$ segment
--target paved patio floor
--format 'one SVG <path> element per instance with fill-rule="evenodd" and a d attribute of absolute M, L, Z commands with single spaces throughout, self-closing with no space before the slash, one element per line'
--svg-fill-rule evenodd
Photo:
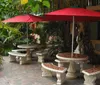
<path fill-rule="evenodd" d="M 10 63 L 9 61 L 9 57 L 4 57 L 3 68 L 0 72 L 0 85 L 52 85 L 56 83 L 56 79 L 54 76 L 53 78 L 49 77 L 42 77 L 41 74 L 41 66 L 38 62 L 37 64 L 37 61 L 33 61 L 33 63 L 29 65 L 20 65 L 17 63 Z M 83 85 L 83 81 L 84 81 L 83 77 L 80 77 L 74 80 L 66 80 L 66 82 L 62 85 Z"/>

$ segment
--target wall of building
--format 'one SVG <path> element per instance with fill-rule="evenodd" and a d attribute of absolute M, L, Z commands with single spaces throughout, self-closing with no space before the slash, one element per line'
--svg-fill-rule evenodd
<path fill-rule="evenodd" d="M 97 38 L 98 34 L 98 28 L 97 30 L 98 27 L 97 22 L 91 22 L 90 25 L 90 36 L 91 40 L 96 40 L 98 37 Z"/>

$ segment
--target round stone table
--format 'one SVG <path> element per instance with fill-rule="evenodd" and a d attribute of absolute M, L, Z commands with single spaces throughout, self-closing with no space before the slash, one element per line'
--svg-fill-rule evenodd
<path fill-rule="evenodd" d="M 31 49 L 37 48 L 36 47 L 36 45 L 23 44 L 21 45 L 16 46 L 19 48 L 23 48 L 28 50 L 26 52 L 27 54 L 27 60 L 31 60 L 30 48 Z"/>
<path fill-rule="evenodd" d="M 78 63 L 83 62 L 88 60 L 88 56 L 74 53 L 73 56 L 74 57 L 71 57 L 71 53 L 67 53 L 69 52 L 65 53 L 59 53 L 55 56 L 60 60 L 63 60 L 67 62 L 70 62 L 68 69 L 68 71 L 66 75 L 67 78 L 69 79 L 73 79 L 77 77 L 76 74 L 75 62 L 76 63 Z"/>

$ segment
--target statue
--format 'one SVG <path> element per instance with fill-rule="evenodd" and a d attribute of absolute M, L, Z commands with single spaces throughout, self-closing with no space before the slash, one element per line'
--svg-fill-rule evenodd
<path fill-rule="evenodd" d="M 77 26 L 76 26 L 78 30 L 78 36 L 77 34 L 76 40 L 77 44 L 78 44 L 74 52 L 75 53 L 79 54 L 83 54 L 84 53 L 83 46 L 83 37 L 84 31 L 84 27 L 82 23 L 77 23 Z"/>

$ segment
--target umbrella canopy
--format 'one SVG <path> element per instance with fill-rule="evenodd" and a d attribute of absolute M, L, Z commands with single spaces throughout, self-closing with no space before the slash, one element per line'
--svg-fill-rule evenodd
<path fill-rule="evenodd" d="M 47 20 L 49 20 L 53 21 L 58 20 L 71 21 L 73 20 L 73 16 L 72 18 L 73 15 L 75 17 L 75 21 L 95 21 L 100 20 L 100 12 L 98 12 L 86 9 L 82 8 L 66 8 L 62 9 L 55 11 L 45 14 L 44 18 Z"/>
<path fill-rule="evenodd" d="M 38 16 L 35 16 L 30 14 L 26 14 L 24 15 L 20 15 L 7 19 L 3 21 L 1 21 L 5 23 L 10 22 L 12 23 L 21 22 L 25 23 L 30 22 L 35 22 L 42 21 L 42 18 Z"/>
<path fill-rule="evenodd" d="M 10 18 L 6 20 L 1 21 L 5 23 L 11 22 L 9 23 L 22 23 L 35 22 L 42 21 L 42 17 L 36 16 L 30 14 L 26 14 L 24 15 L 20 15 Z M 27 40 L 28 38 L 28 27 L 27 29 Z M 28 40 L 27 43 L 28 45 Z"/>
<path fill-rule="evenodd" d="M 87 21 L 85 22 L 90 21 L 95 21 L 100 20 L 100 12 L 93 11 L 82 8 L 65 8 L 63 9 L 62 9 L 55 11 L 45 14 L 44 19 L 48 21 L 73 21 L 72 34 L 72 58 L 73 56 L 73 50 L 74 36 L 74 27 L 75 21 L 80 21 L 78 22 L 83 21 Z"/>

